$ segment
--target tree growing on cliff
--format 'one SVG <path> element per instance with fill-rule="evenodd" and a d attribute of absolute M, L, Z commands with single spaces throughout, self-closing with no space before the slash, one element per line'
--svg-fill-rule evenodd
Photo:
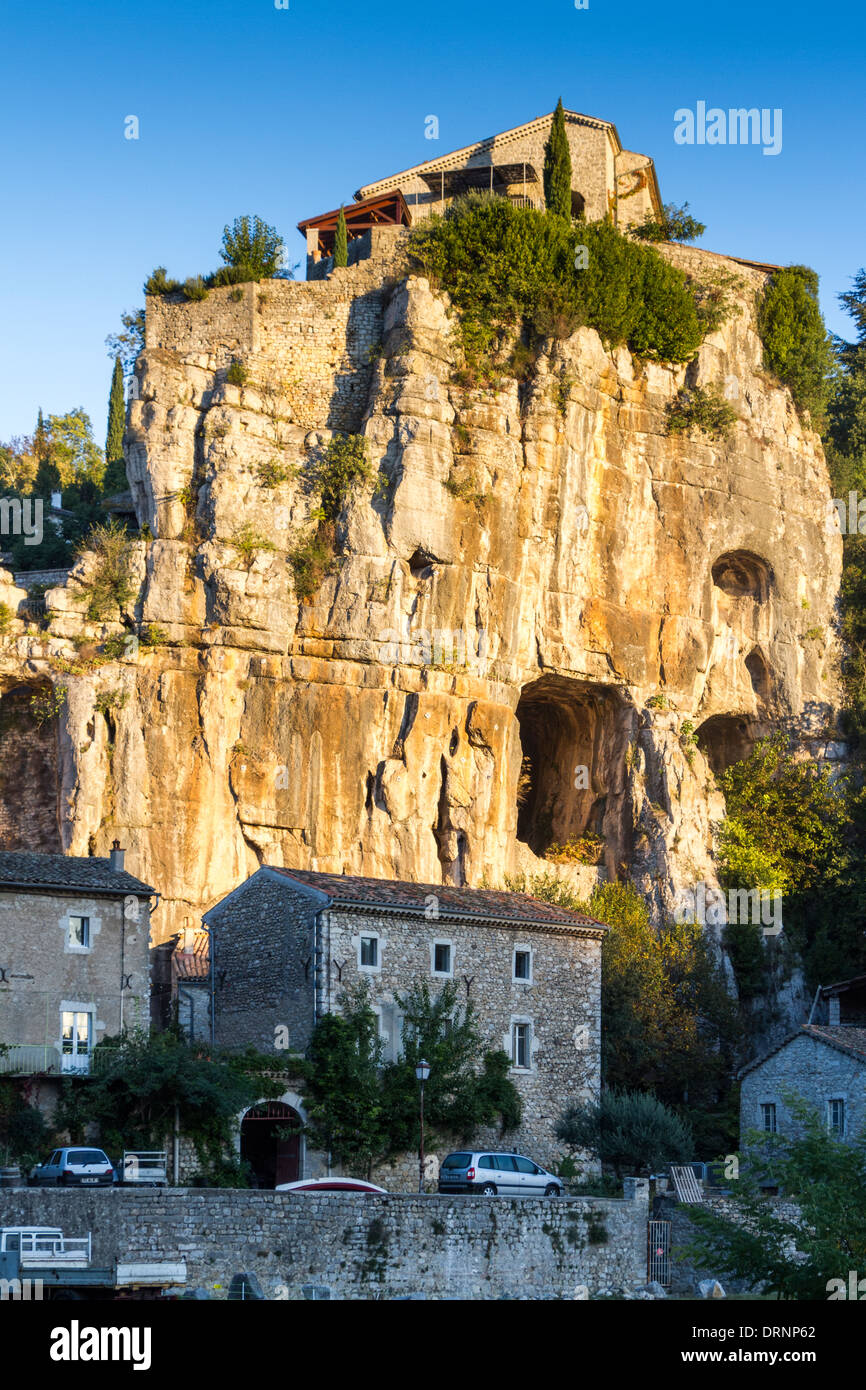
<path fill-rule="evenodd" d="M 335 234 L 334 267 L 346 267 L 348 263 L 348 246 L 347 229 L 343 205 L 341 205 Z"/>
<path fill-rule="evenodd" d="M 598 1101 L 568 1106 L 555 1125 L 555 1135 L 573 1151 L 589 1153 L 613 1169 L 618 1179 L 628 1172 L 634 1175 L 648 1174 L 672 1163 L 686 1162 L 693 1154 L 693 1137 L 689 1124 L 653 1096 L 636 1091 L 604 1090 Z"/>
<path fill-rule="evenodd" d="M 562 100 L 560 97 L 554 112 L 549 135 L 544 148 L 543 182 L 546 210 L 571 221 L 572 213 L 572 168 Z"/>
<path fill-rule="evenodd" d="M 105 455 L 106 461 L 106 468 L 103 480 L 103 490 L 107 495 L 124 490 L 128 487 L 123 453 L 123 439 L 125 423 L 125 402 L 123 380 L 123 371 L 120 358 L 116 356 L 113 370 L 109 398 L 107 430 Z"/>
<path fill-rule="evenodd" d="M 145 309 L 140 309 L 121 313 L 121 332 L 107 335 L 105 342 L 109 355 L 120 362 L 125 378 L 131 375 L 137 358 L 144 348 L 145 326 Z"/>
<path fill-rule="evenodd" d="M 285 243 L 274 227 L 266 223 L 258 216 L 245 215 L 235 219 L 233 223 L 224 228 L 220 256 L 226 266 L 242 272 L 245 279 L 256 280 L 275 277 L 282 266 Z"/>

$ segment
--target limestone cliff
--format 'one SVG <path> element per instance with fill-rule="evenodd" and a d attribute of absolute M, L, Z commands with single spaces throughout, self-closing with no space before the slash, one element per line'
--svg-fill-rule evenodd
<path fill-rule="evenodd" d="M 776 722 L 787 721 L 819 756 L 833 755 L 836 656 L 833 634 L 842 542 L 826 524 L 829 485 L 819 439 L 800 422 L 787 391 L 763 372 L 753 309 L 761 272 L 699 251 L 666 250 L 687 267 L 723 267 L 739 277 L 738 308 L 686 369 L 639 362 L 584 328 L 542 357 L 531 380 L 487 391 L 458 388 L 449 304 L 424 279 L 393 275 L 375 258 L 311 283 L 268 282 L 215 290 L 202 302 L 147 301 L 147 342 L 127 429 L 128 471 L 139 515 L 156 538 L 134 544 L 136 594 L 108 625 L 85 621 L 87 563 L 47 596 L 48 631 L 15 622 L 1 649 L 6 708 L 53 684 L 68 691 L 59 719 L 36 730 L 6 719 L 2 812 L 6 843 L 101 854 L 119 836 L 135 872 L 164 895 L 153 925 L 164 938 L 263 863 L 468 884 L 548 867 L 543 851 L 590 831 L 604 839 L 599 867 L 556 869 L 588 888 L 598 875 L 628 873 L 661 913 L 685 885 L 713 883 L 712 826 L 724 809 L 712 775 Z M 304 465 L 333 431 L 364 432 L 383 485 L 355 496 L 337 526 L 339 562 L 308 601 L 299 601 L 287 552 L 314 524 Z M 724 384 L 739 417 L 729 439 L 668 434 L 666 409 L 684 385 Z M 167 640 L 94 667 L 74 644 L 155 623 Z M 274 549 L 236 544 L 244 526 Z M 243 387 L 225 381 L 232 361 L 247 368 Z M 20 779 L 10 773 L 18 749 L 25 760 Z"/>

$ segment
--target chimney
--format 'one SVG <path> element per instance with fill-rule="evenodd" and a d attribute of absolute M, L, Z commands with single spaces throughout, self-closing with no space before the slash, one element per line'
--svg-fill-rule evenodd
<path fill-rule="evenodd" d="M 121 848 L 119 840 L 115 839 L 112 844 L 110 855 L 110 866 L 113 872 L 122 872 L 124 869 L 125 850 Z"/>

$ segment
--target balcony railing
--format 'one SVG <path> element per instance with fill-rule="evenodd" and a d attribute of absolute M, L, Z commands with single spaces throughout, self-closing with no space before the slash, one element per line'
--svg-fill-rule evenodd
<path fill-rule="evenodd" d="M 90 1076 L 102 1074 L 112 1065 L 120 1049 L 113 1047 L 100 1047 L 87 1054 L 62 1054 L 55 1044 L 36 1045 L 16 1043 L 0 1044 L 0 1075 L 11 1076 L 40 1075 L 69 1075 Z"/>

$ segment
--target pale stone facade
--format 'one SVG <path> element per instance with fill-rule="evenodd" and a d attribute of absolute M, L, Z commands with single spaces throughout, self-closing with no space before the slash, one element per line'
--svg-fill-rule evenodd
<path fill-rule="evenodd" d="M 363 185 L 356 193 L 356 199 L 371 198 L 400 188 L 415 222 L 448 206 L 454 196 L 471 189 L 484 190 L 544 207 L 543 183 L 544 147 L 549 136 L 552 117 L 551 113 L 524 124 L 401 172 Z M 625 227 L 661 210 L 661 200 L 653 162 L 649 157 L 623 148 L 616 127 L 610 122 L 571 111 L 564 112 L 572 165 L 573 212 L 597 221 L 609 215 L 617 226 Z"/>

